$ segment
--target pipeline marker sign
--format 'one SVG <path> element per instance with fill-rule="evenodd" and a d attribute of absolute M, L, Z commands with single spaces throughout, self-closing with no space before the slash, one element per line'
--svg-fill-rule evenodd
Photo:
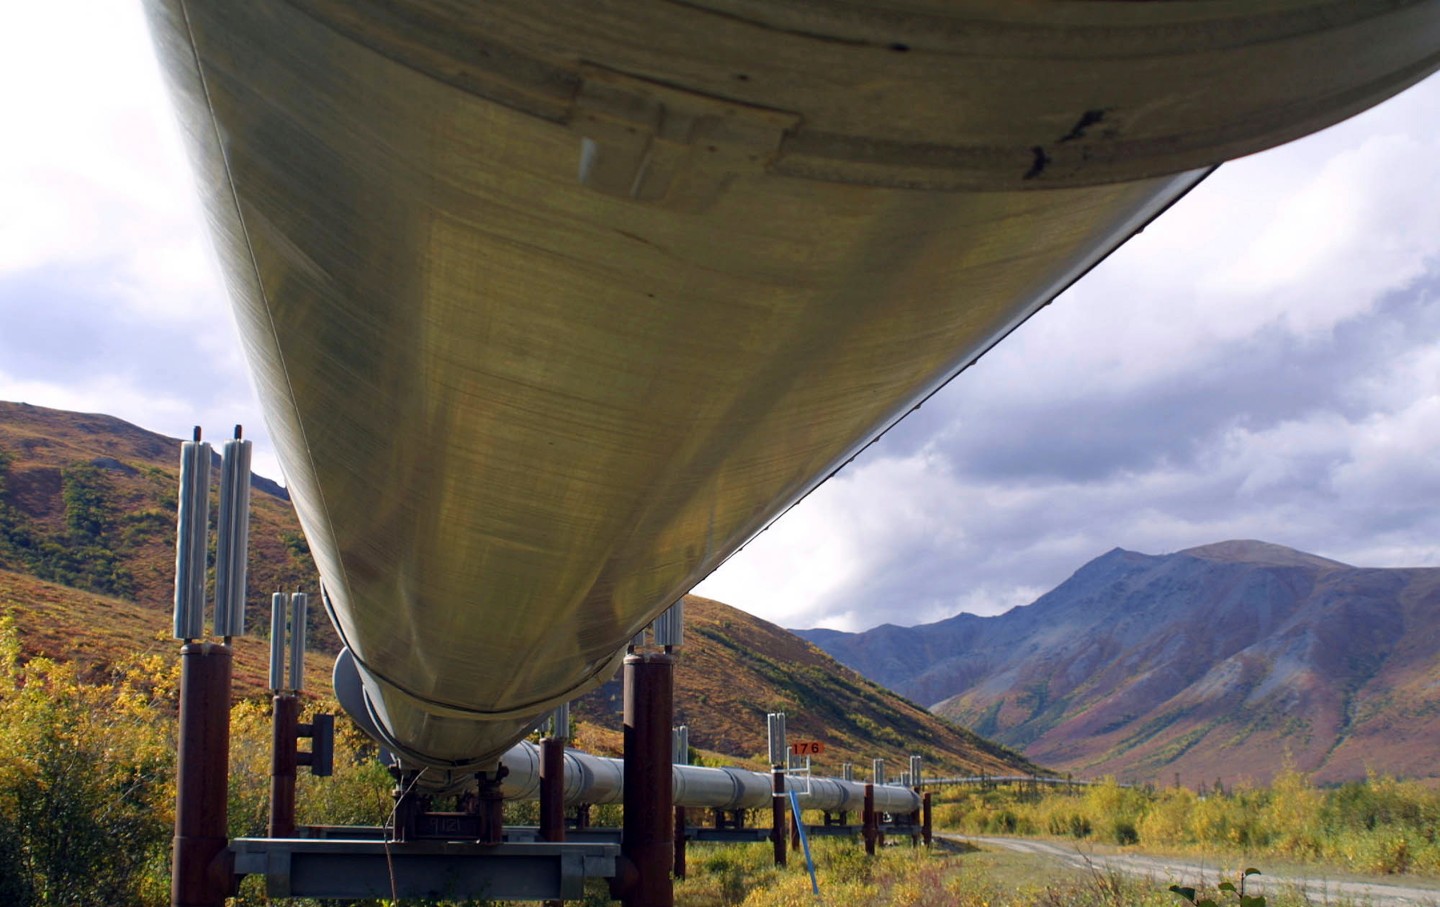
<path fill-rule="evenodd" d="M 825 745 L 822 741 L 796 741 L 789 744 L 790 751 L 793 756 L 818 756 L 824 753 Z"/>

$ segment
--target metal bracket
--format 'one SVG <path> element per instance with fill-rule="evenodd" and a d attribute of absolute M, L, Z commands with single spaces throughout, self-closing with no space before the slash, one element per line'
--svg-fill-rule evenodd
<path fill-rule="evenodd" d="M 701 211 L 713 204 L 733 178 L 742 173 L 762 174 L 779 152 L 784 136 L 800 124 L 800 115 L 701 94 L 591 64 L 581 64 L 581 82 L 568 117 L 571 129 L 582 138 L 579 176 L 581 183 L 599 192 L 680 211 Z"/>

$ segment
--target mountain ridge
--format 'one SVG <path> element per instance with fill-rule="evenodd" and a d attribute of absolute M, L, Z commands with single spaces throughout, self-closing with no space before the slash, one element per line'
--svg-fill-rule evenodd
<path fill-rule="evenodd" d="M 797 631 L 861 672 L 1045 764 L 1086 773 L 1111 773 L 1136 781 L 1168 780 L 1175 771 L 1206 781 L 1218 776 L 1266 780 L 1288 760 L 1324 780 L 1349 780 L 1374 770 L 1425 777 L 1436 776 L 1425 749 L 1440 742 L 1440 573 L 1437 568 L 1361 568 L 1265 542 L 1234 539 L 1158 556 L 1115 548 L 1083 565 L 1065 581 L 1030 604 L 995 617 L 958 616 L 916 628 L 882 628 L 857 634 Z"/>

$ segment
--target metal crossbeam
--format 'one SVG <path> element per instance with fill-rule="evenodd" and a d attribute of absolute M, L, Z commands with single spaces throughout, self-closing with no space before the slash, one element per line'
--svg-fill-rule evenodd
<path fill-rule="evenodd" d="M 586 878 L 608 878 L 615 875 L 619 846 L 605 843 L 513 843 L 487 846 L 465 842 L 425 841 L 401 843 L 368 840 L 258 839 L 241 837 L 230 842 L 237 874 L 265 875 L 267 897 L 358 898 L 381 897 L 526 901 L 582 898 Z"/>

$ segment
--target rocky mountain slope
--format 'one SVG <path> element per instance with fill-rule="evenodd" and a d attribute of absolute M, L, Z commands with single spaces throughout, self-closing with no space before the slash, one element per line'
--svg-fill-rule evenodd
<path fill-rule="evenodd" d="M 25 652 L 81 661 L 96 672 L 137 654 L 174 652 L 168 633 L 174 562 L 174 512 L 180 442 L 106 416 L 71 413 L 0 401 L 0 613 L 14 616 Z M 690 725 L 692 744 L 701 750 L 760 765 L 765 748 L 765 712 L 786 710 L 791 737 L 825 741 L 829 749 L 816 770 L 835 771 L 842 760 L 863 763 L 878 756 L 897 764 L 910 753 L 922 753 L 933 770 L 1003 773 L 1031 770 L 1030 763 L 879 687 L 786 631 L 717 602 L 691 598 L 687 614 L 687 641 L 676 674 L 677 719 Z M 254 487 L 249 581 L 250 627 L 259 636 L 268 631 L 268 594 L 275 589 L 316 590 L 319 582 L 284 489 L 259 478 Z M 619 683 L 612 682 L 577 704 L 583 745 L 602 751 L 618 747 Z M 310 636 L 316 647 L 307 673 L 312 691 L 325 692 L 335 637 L 323 615 L 316 613 Z M 259 640 L 243 640 L 235 666 L 241 695 L 260 695 L 267 663 Z"/>
<path fill-rule="evenodd" d="M 1230 541 L 1157 557 L 1116 549 L 1084 565 L 1070 579 L 1028 606 L 989 619 L 966 615 L 916 628 L 882 627 L 859 634 L 800 631 L 841 661 L 974 730 L 1018 748 L 1037 762 L 1087 774 L 1113 773 L 1127 780 L 1169 782 L 1177 772 L 1190 783 L 1268 778 L 1288 761 L 1326 781 L 1362 777 L 1369 770 L 1419 777 L 1440 777 L 1432 755 L 1440 740 L 1440 569 L 1371 569 L 1354 567 L 1261 541 Z"/>

